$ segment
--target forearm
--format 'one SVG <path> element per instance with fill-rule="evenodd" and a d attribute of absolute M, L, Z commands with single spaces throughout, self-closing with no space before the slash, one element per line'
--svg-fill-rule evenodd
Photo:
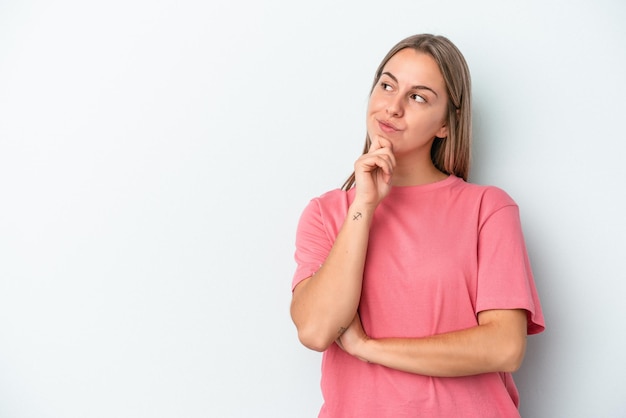
<path fill-rule="evenodd" d="M 291 316 L 298 330 L 299 338 L 305 346 L 318 351 L 324 351 L 347 328 L 355 314 L 360 300 L 363 272 L 369 236 L 369 229 L 375 209 L 354 203 L 351 207 L 327 258 L 315 275 L 299 284 L 294 291 L 291 307 Z"/>
<path fill-rule="evenodd" d="M 526 316 L 524 311 L 511 310 L 491 311 L 492 318 L 496 315 L 504 315 L 504 320 L 491 320 L 469 329 L 423 338 L 398 338 L 376 339 L 363 338 L 362 343 L 354 345 L 353 355 L 367 361 L 395 369 L 428 376 L 447 377 L 472 375 L 490 372 L 512 372 L 518 369 L 524 357 L 526 338 Z"/>

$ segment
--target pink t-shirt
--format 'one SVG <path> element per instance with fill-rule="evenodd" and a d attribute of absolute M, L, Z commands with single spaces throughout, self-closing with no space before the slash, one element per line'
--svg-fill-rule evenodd
<path fill-rule="evenodd" d="M 499 188 L 470 184 L 453 175 L 442 181 L 422 186 L 394 187 L 377 208 L 372 222 L 359 311 L 365 331 L 372 338 L 395 337 L 423 337 L 477 326 L 477 313 L 491 309 L 526 309 L 528 318 L 528 334 L 540 333 L 544 328 L 544 321 L 525 246 L 517 204 Z M 323 353 L 321 386 L 324 400 L 319 416 L 335 418 L 466 417 L 519 417 L 517 389 L 509 373 L 489 373 L 467 377 L 439 378 L 408 373 L 361 361 L 343 352 L 335 343 Z M 295 258 L 297 265 L 292 287 L 316 272 L 325 260 L 343 223 L 356 190 L 334 190 L 312 200 L 304 210 L 297 229 Z"/>

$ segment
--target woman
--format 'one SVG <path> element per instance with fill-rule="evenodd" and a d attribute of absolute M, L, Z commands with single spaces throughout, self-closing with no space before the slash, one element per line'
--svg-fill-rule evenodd
<path fill-rule="evenodd" d="M 510 374 L 520 367 L 525 351 L 526 335 L 543 331 L 544 321 L 523 238 L 517 204 L 499 188 L 467 183 L 471 133 L 470 74 L 462 54 L 446 37 L 423 34 L 404 39 L 391 49 L 377 70 L 367 109 L 367 136 L 363 155 L 354 163 L 354 172 L 342 187 L 311 200 L 301 216 L 296 238 L 296 272 L 293 279 L 291 314 L 301 342 L 311 349 L 324 352 L 322 366 L 322 392 L 325 399 L 319 417 L 518 417 L 518 393 Z"/>

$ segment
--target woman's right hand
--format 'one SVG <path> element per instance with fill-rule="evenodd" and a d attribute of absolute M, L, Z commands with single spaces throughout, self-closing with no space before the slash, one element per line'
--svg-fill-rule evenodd
<path fill-rule="evenodd" d="M 391 188 L 391 181 L 396 162 L 393 152 L 392 144 L 388 139 L 378 136 L 373 139 L 368 152 L 360 157 L 354 164 L 356 193 L 355 202 L 359 202 L 364 205 L 375 207 L 387 196 Z"/>
<path fill-rule="evenodd" d="M 361 336 L 355 317 L 361 298 L 364 269 L 368 245 L 370 229 L 376 207 L 390 191 L 393 172 L 396 162 L 390 141 L 384 138 L 373 138 L 370 149 L 355 162 L 355 198 L 348 209 L 345 219 L 324 262 L 314 275 L 300 282 L 293 291 L 291 307 L 291 316 L 298 330 L 298 337 L 305 346 L 317 351 L 325 351 L 341 334 L 351 322 L 356 323 L 345 337 L 350 339 L 347 346 L 352 348 L 353 335 Z M 315 218 L 307 222 L 318 222 Z M 315 205 L 315 210 L 319 211 L 319 207 Z M 319 216 L 319 212 L 315 212 L 315 216 Z"/>

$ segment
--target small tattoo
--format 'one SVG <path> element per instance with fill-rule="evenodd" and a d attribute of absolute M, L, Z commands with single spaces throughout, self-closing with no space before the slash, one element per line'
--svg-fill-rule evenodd
<path fill-rule="evenodd" d="M 338 335 L 341 336 L 347 331 L 347 328 L 343 327 L 340 327 L 339 332 L 338 330 Z"/>
<path fill-rule="evenodd" d="M 355 212 L 357 213 L 353 216 L 353 220 L 357 220 L 362 217 L 362 216 L 361 212 Z"/>

